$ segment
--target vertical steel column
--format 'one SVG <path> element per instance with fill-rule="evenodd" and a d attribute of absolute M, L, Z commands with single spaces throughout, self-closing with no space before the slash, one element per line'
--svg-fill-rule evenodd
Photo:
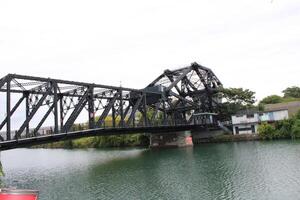
<path fill-rule="evenodd" d="M 124 118 L 123 103 L 123 99 L 122 90 L 121 88 L 119 92 L 120 94 L 120 104 L 119 109 L 120 109 L 121 123 L 120 121 L 121 127 L 124 127 Z"/>
<path fill-rule="evenodd" d="M 136 121 L 136 113 L 135 111 L 132 119 L 132 126 L 135 127 Z"/>
<path fill-rule="evenodd" d="M 143 93 L 144 98 L 143 101 L 144 99 L 143 103 L 143 107 L 144 113 L 143 112 L 144 118 L 144 126 L 148 126 L 147 110 L 147 104 L 146 93 Z"/>
<path fill-rule="evenodd" d="M 60 131 L 63 132 L 64 122 L 64 115 L 63 100 L 63 95 L 60 96 L 60 102 L 59 100 L 60 104 Z"/>
<path fill-rule="evenodd" d="M 167 125 L 168 122 L 167 121 L 166 106 L 165 104 L 166 104 L 164 100 L 163 102 L 163 125 Z"/>
<path fill-rule="evenodd" d="M 26 99 L 24 100 L 26 100 L 25 104 L 26 114 L 26 119 L 29 115 L 30 110 L 29 105 L 29 93 L 25 93 L 27 94 L 24 94 Z M 26 137 L 29 137 L 29 122 L 26 127 Z"/>
<path fill-rule="evenodd" d="M 11 97 L 10 84 L 11 80 L 12 79 L 8 78 L 7 83 L 7 91 L 6 102 L 7 106 L 6 109 L 7 119 L 6 128 L 7 134 L 6 132 L 7 138 L 5 139 L 10 140 L 11 138 L 11 117 L 10 113 L 11 105 Z"/>
<path fill-rule="evenodd" d="M 57 83 L 54 83 L 52 82 L 54 90 L 54 103 L 53 101 L 54 107 L 54 133 L 57 134 L 59 132 L 58 127 L 58 108 L 57 104 L 58 100 L 58 95 L 57 93 L 58 87 Z"/>
<path fill-rule="evenodd" d="M 112 109 L 112 124 L 114 128 L 116 125 L 116 120 L 115 111 L 115 107 L 113 104 Z"/>
<path fill-rule="evenodd" d="M 88 109 L 89 121 L 88 119 L 89 125 L 89 129 L 93 129 L 95 126 L 94 105 L 94 88 L 95 87 L 91 86 L 88 88 L 89 92 L 87 99 L 88 97 Z"/>

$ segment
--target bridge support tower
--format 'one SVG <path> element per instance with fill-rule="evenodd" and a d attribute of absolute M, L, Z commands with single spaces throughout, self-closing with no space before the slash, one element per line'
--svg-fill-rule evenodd
<path fill-rule="evenodd" d="M 188 147 L 193 146 L 193 143 L 191 135 L 191 131 L 178 131 L 180 132 L 176 132 L 167 134 L 151 134 L 150 137 L 150 148 L 155 148 L 174 147 Z"/>

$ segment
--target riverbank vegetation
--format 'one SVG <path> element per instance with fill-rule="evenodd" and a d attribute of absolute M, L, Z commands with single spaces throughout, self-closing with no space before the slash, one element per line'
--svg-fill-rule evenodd
<path fill-rule="evenodd" d="M 238 88 L 223 88 L 219 90 L 220 96 L 223 100 L 222 104 L 219 104 L 219 120 L 224 121 L 229 121 L 231 120 L 231 116 L 235 114 L 240 110 L 253 109 L 257 106 L 254 105 L 255 101 L 255 92 L 252 91 L 248 89 Z"/>
<path fill-rule="evenodd" d="M 300 138 L 300 111 L 298 111 L 298 113 L 289 119 L 281 120 L 283 121 L 278 121 L 273 124 L 263 123 L 258 127 L 258 131 L 260 138 L 265 139 L 272 139 L 289 138 L 293 139 L 298 138 Z"/>
<path fill-rule="evenodd" d="M 94 148 L 115 147 L 131 147 L 144 146 L 148 146 L 149 144 L 149 138 L 147 135 L 143 134 L 133 134 L 129 135 L 121 135 L 103 136 L 99 136 L 82 138 L 73 140 L 69 140 L 40 145 L 35 146 L 35 148 L 64 148 L 68 149 L 79 148 Z"/>
<path fill-rule="evenodd" d="M 291 86 L 293 87 L 289 87 L 282 91 L 283 95 L 284 96 L 275 95 L 271 95 L 266 97 L 259 102 L 258 107 L 261 108 L 262 111 L 265 104 L 269 104 L 284 103 L 296 101 L 300 101 L 300 88 L 296 86 Z"/>

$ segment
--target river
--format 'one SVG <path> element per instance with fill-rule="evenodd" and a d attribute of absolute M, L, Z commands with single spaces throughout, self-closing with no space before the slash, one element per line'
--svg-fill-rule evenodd
<path fill-rule="evenodd" d="M 146 149 L 76 150 L 50 149 L 19 149 L 1 152 L 1 159 L 6 176 L 2 180 L 2 184 L 19 188 L 36 189 L 40 190 L 40 200 L 79 200 L 114 199 L 126 199 L 130 200 L 139 199 L 249 199 L 300 199 L 300 141 L 282 141 L 260 142 L 248 142 L 212 144 L 204 144 L 190 148 L 167 149 L 153 150 Z"/>

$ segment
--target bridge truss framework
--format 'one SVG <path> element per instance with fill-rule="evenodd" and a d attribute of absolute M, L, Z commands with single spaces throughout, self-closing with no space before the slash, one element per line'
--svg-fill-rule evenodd
<path fill-rule="evenodd" d="M 86 115 L 87 123 L 86 128 L 92 130 L 96 130 L 97 128 L 122 129 L 145 127 L 174 126 L 191 125 L 196 123 L 193 113 L 210 113 L 217 112 L 217 105 L 220 101 L 218 94 L 218 90 L 222 84 L 212 70 L 193 62 L 190 66 L 174 70 L 166 70 L 144 89 L 137 89 L 79 82 L 47 78 L 10 74 L 0 79 L 1 107 L 0 111 L 2 112 L 0 116 L 4 116 L 0 125 L 0 130 L 6 129 L 6 133 L 0 136 L 0 141 L 12 141 L 37 137 L 41 135 L 40 131 L 46 121 L 52 123 L 49 135 L 72 132 L 77 123 L 77 120 L 80 115 Z M 19 123 L 17 129 L 13 131 L 12 126 L 15 121 Z"/>

